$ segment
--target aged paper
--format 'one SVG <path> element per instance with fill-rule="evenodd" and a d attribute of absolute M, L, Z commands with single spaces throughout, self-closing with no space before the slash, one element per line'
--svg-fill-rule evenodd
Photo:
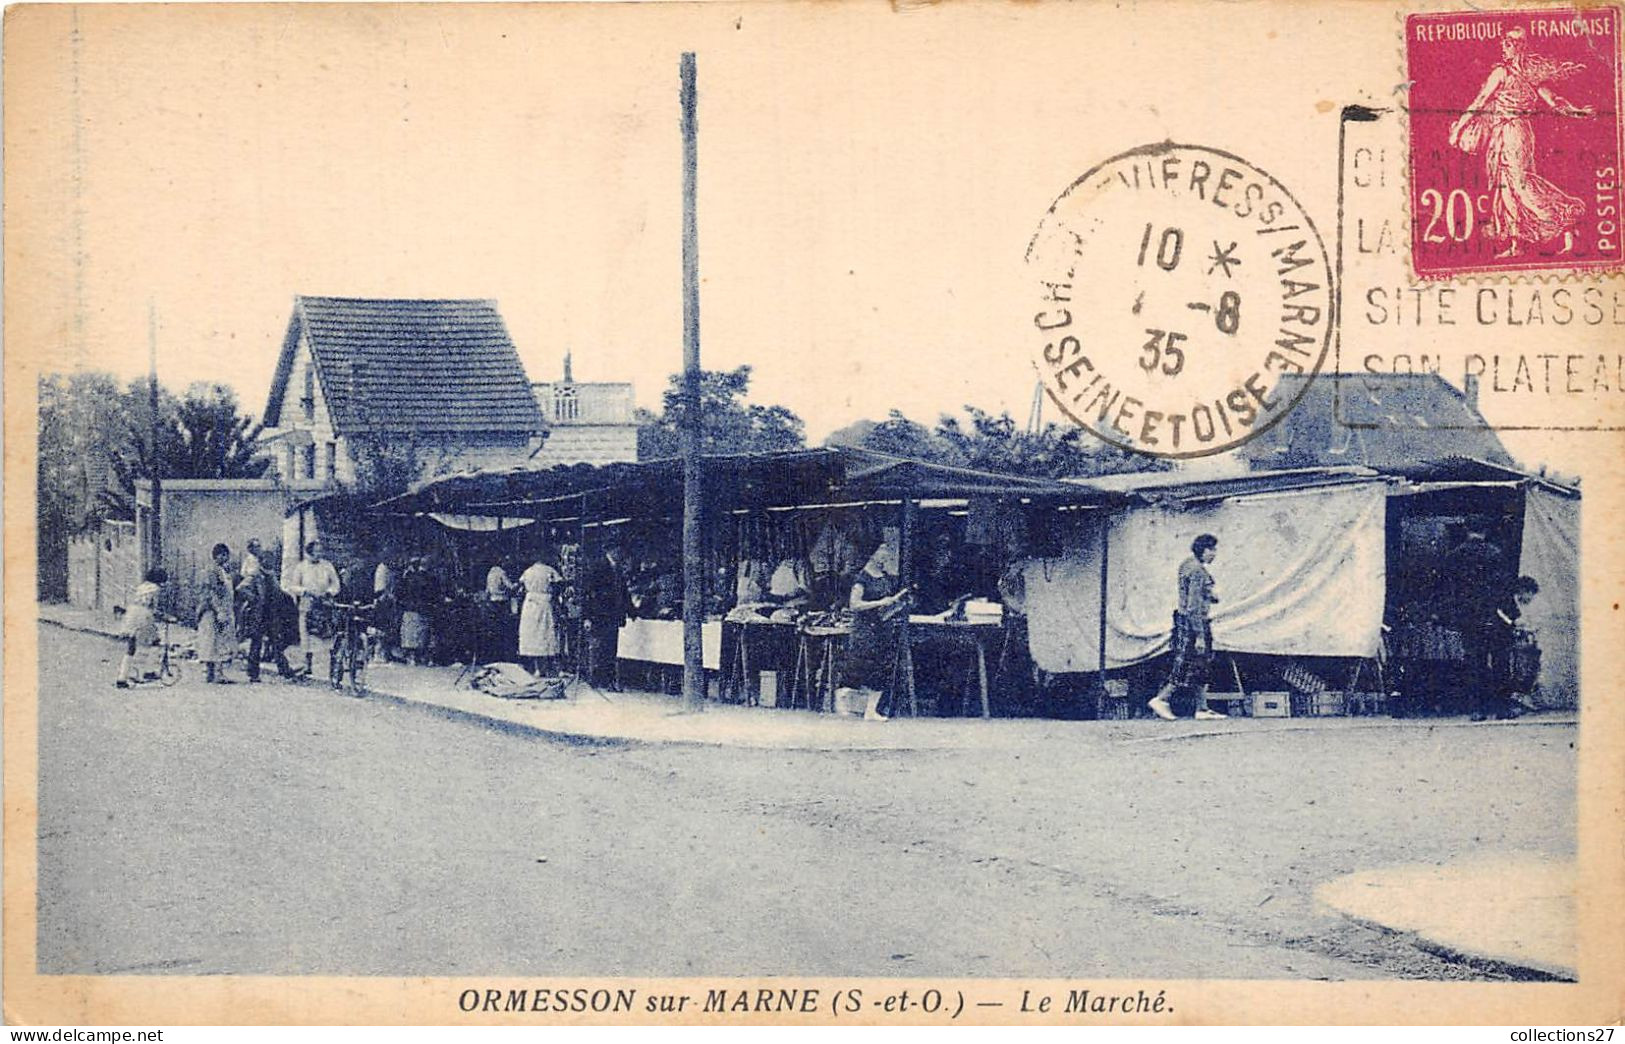
<path fill-rule="evenodd" d="M 1169 2 L 1128 4 L 13 5 L 5 22 L 5 1016 L 10 1023 L 1363 1023 L 1614 1024 L 1625 1015 L 1625 782 L 1619 676 L 1625 279 L 1621 274 L 1621 9 L 1615 4 Z M 896 410 L 928 427 L 967 406 L 1085 431 L 1088 446 L 1161 467 L 1178 496 L 1119 475 L 1087 488 L 1087 509 L 1133 510 L 1119 522 L 1029 533 L 1070 551 L 1033 552 L 1023 575 L 1037 677 L 1090 694 L 1087 715 L 1002 704 L 997 656 L 952 715 L 928 722 L 898 698 L 886 723 L 847 688 L 798 709 L 717 706 L 705 722 L 562 745 L 574 724 L 482 730 L 489 694 L 339 701 L 323 684 L 204 687 L 198 661 L 172 686 L 114 688 L 125 638 L 75 631 L 43 580 L 42 380 L 105 371 L 118 391 L 155 368 L 165 389 L 222 383 L 284 440 L 266 445 L 296 504 L 344 485 L 341 415 L 325 439 L 288 418 L 348 395 L 372 438 L 412 396 L 356 406 L 384 366 L 324 361 L 352 322 L 451 330 L 492 301 L 530 382 L 597 382 L 653 411 L 684 358 L 684 134 L 679 69 L 693 55 L 698 331 L 707 370 L 751 366 L 750 401 L 794 410 L 808 445 Z M 1483 590 L 1484 622 L 1401 619 L 1393 591 L 1459 590 L 1462 558 L 1441 557 L 1426 579 L 1398 565 L 1413 540 L 1455 545 L 1485 526 L 1523 545 L 1521 564 Z M 924 473 L 940 491 L 901 495 L 970 547 L 991 497 L 1044 506 L 1081 489 L 979 467 Z M 1500 722 L 1513 621 L 1493 622 L 1544 540 L 1545 680 L 1521 719 Z M 473 498 L 446 487 L 412 509 L 463 540 L 492 518 L 554 525 L 541 495 Z M 214 539 L 242 614 L 247 506 L 240 527 L 190 550 L 186 628 L 202 619 Z M 1164 723 L 1145 709 L 1170 653 L 1227 719 Z M 1188 547 L 1198 516 L 1220 533 L 1210 634 L 1188 614 L 1206 560 Z M 650 584 L 654 617 L 621 630 L 621 662 L 660 662 L 662 586 Z M 307 513 L 290 505 L 281 589 L 307 601 L 316 567 L 294 576 Z M 553 658 L 536 613 L 513 601 L 519 658 Z M 913 508 L 867 532 L 880 560 L 914 537 Z M 485 358 L 456 348 L 416 388 L 467 381 Z M 102 562 L 130 530 L 46 533 Z M 573 566 L 536 557 L 510 576 L 535 593 Z M 293 350 L 309 342 L 320 370 L 301 399 Z M 1411 623 L 1438 641 L 1434 660 L 1399 641 Z M 720 676 L 739 649 L 723 636 L 704 655 Z M 1448 686 L 1467 669 L 1486 672 L 1462 703 Z M 935 623 L 972 625 L 963 596 Z"/>

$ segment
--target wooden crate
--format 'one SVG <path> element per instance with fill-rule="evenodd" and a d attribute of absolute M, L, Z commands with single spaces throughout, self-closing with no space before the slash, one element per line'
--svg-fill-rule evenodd
<path fill-rule="evenodd" d="M 1329 692 L 1307 695 L 1306 716 L 1318 717 L 1337 716 L 1343 716 L 1346 712 L 1346 701 L 1343 692 Z"/>
<path fill-rule="evenodd" d="M 1278 692 L 1252 692 L 1251 715 L 1256 718 L 1279 717 L 1292 717 L 1292 694 L 1284 691 Z"/>

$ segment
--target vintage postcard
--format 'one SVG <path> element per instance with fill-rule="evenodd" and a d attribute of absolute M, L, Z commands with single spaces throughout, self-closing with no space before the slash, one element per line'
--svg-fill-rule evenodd
<path fill-rule="evenodd" d="M 1625 356 L 1620 7 L 1613 3 L 1160 1 L 1135 4 L 877 3 L 14 5 L 5 14 L 4 1017 L 12 1024 L 982 1024 L 1447 1023 L 1610 1026 L 1625 1018 L 1625 704 L 1620 700 Z"/>

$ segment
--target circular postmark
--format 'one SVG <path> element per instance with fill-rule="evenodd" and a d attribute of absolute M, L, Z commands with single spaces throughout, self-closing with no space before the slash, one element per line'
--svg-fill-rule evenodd
<path fill-rule="evenodd" d="M 1036 366 L 1047 393 L 1064 414 L 1101 439 L 1123 449 L 1167 458 L 1194 458 L 1230 450 L 1280 421 L 1300 398 L 1324 361 L 1333 328 L 1332 273 L 1323 241 L 1302 207 L 1275 178 L 1233 154 L 1200 146 L 1166 143 L 1135 148 L 1105 161 L 1074 181 L 1047 211 L 1027 251 L 1028 272 L 1036 279 L 1030 335 Z"/>

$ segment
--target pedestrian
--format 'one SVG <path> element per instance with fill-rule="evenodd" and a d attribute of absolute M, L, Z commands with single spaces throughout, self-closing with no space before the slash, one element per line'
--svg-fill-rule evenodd
<path fill-rule="evenodd" d="M 900 559 L 896 544 L 884 538 L 855 578 L 847 601 L 853 617 L 846 655 L 843 661 L 843 688 L 864 695 L 866 720 L 884 721 L 887 717 L 879 711 L 882 700 L 893 691 L 902 632 L 901 623 L 912 604 L 913 591 L 902 586 L 899 573 Z"/>
<path fill-rule="evenodd" d="M 556 591 L 563 581 L 562 575 L 550 562 L 550 556 L 546 549 L 539 549 L 533 562 L 520 577 L 520 584 L 524 591 L 518 638 L 518 654 L 523 659 L 527 659 L 532 673 L 538 676 L 550 676 L 555 672 L 560 646 L 555 607 Z"/>
<path fill-rule="evenodd" d="M 494 662 L 506 659 L 509 645 L 507 634 L 514 600 L 518 592 L 518 587 L 502 560 L 498 559 L 490 566 L 485 579 L 485 593 L 480 605 L 482 630 L 481 655 L 486 662 Z"/>
<path fill-rule="evenodd" d="M 1024 539 L 1010 538 L 1006 551 L 1008 561 L 996 583 L 1001 603 L 1002 642 L 996 669 L 997 691 L 1009 710 L 1026 709 L 1032 702 L 1037 690 L 1034 663 L 1031 656 L 1027 615 L 1025 571 L 1028 560 Z"/>
<path fill-rule="evenodd" d="M 585 675 L 591 683 L 615 691 L 620 689 L 617 670 L 619 633 L 629 614 L 631 599 L 623 569 L 624 555 L 619 545 L 613 545 L 598 554 L 589 556 L 583 568 L 581 583 L 583 598 L 583 627 L 585 634 Z"/>
<path fill-rule="evenodd" d="M 399 578 L 399 570 L 386 558 L 381 558 L 374 571 L 372 592 L 375 609 L 373 618 L 379 631 L 383 654 L 386 660 L 397 661 L 402 658 L 399 650 L 400 636 L 400 613 L 396 590 Z"/>
<path fill-rule="evenodd" d="M 167 572 L 160 567 L 147 571 L 142 583 L 136 586 L 123 613 L 121 636 L 124 642 L 124 650 L 114 685 L 120 689 L 128 689 L 133 683 L 157 680 L 157 673 L 150 671 L 150 650 L 158 645 L 157 606 L 163 585 L 168 582 Z"/>
<path fill-rule="evenodd" d="M 340 593 L 340 580 L 334 565 L 323 557 L 323 549 L 319 541 L 313 540 L 306 543 L 304 556 L 293 571 L 289 593 L 297 600 L 299 638 L 304 657 L 304 676 L 308 679 L 313 673 L 314 654 L 321 641 L 332 636 L 330 603 Z"/>
<path fill-rule="evenodd" d="M 292 672 L 284 653 L 284 647 L 272 639 L 274 628 L 272 599 L 275 592 L 265 565 L 262 546 L 257 539 L 249 539 L 240 565 L 237 592 L 239 607 L 238 618 L 239 634 L 248 640 L 246 673 L 251 684 L 261 680 L 261 666 L 269 652 L 282 678 L 290 677 Z"/>
<path fill-rule="evenodd" d="M 1444 610 L 1460 635 L 1465 666 L 1460 675 L 1470 720 L 1477 722 L 1505 715 L 1505 665 L 1511 642 L 1511 627 L 1498 612 L 1511 585 L 1504 554 L 1499 546 L 1488 540 L 1488 527 L 1479 521 L 1470 522 L 1465 540 L 1446 555 L 1443 562 L 1443 593 L 1447 600 Z"/>
<path fill-rule="evenodd" d="M 401 649 L 410 665 L 421 665 L 426 662 L 432 642 L 432 619 L 440 604 L 440 589 L 438 583 L 429 571 L 424 557 L 416 556 L 411 559 L 397 584 L 396 593 L 401 612 Z"/>
<path fill-rule="evenodd" d="M 1498 614 L 1510 632 L 1506 667 L 1505 712 L 1509 718 L 1524 712 L 1538 709 L 1536 698 L 1539 686 L 1541 654 L 1537 633 L 1529 617 L 1529 608 L 1540 590 L 1538 580 L 1523 574 L 1514 582 L 1512 599 Z"/>
<path fill-rule="evenodd" d="M 211 551 L 211 564 L 205 568 L 199 585 L 196 652 L 199 660 L 205 665 L 206 683 L 231 684 L 225 672 L 236 652 L 237 642 L 234 606 L 234 590 L 227 567 L 231 561 L 228 545 L 217 543 Z"/>
<path fill-rule="evenodd" d="M 1178 690 L 1193 691 L 1196 697 L 1195 720 L 1223 719 L 1227 716 L 1208 707 L 1206 697 L 1213 657 L 1213 642 L 1210 619 L 1210 606 L 1220 601 L 1214 590 L 1214 580 L 1206 566 L 1215 559 L 1218 540 L 1213 534 L 1203 533 L 1191 543 L 1192 555 L 1180 565 L 1177 576 L 1178 590 L 1178 607 L 1174 612 L 1171 639 L 1172 662 L 1168 680 L 1147 705 L 1157 716 L 1166 720 L 1175 719 L 1169 698 Z"/>

